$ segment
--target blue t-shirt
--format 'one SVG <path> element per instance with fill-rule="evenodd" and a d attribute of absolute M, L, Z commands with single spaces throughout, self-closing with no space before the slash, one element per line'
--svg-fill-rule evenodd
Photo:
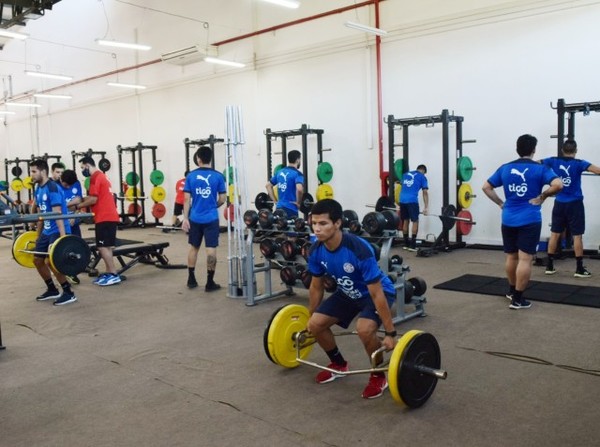
<path fill-rule="evenodd" d="M 550 157 L 542 160 L 542 163 L 551 168 L 560 177 L 563 184 L 563 189 L 555 196 L 555 200 L 559 202 L 570 202 L 578 200 L 583 200 L 583 195 L 581 187 L 581 174 L 587 170 L 591 164 L 589 161 L 581 160 L 571 157 Z"/>
<path fill-rule="evenodd" d="M 184 188 L 184 192 L 191 194 L 191 207 L 189 213 L 189 219 L 196 223 L 209 223 L 219 219 L 217 203 L 219 194 L 226 193 L 225 179 L 223 174 L 211 168 L 206 168 L 202 167 L 194 170 L 189 173 L 186 178 Z"/>
<path fill-rule="evenodd" d="M 502 213 L 502 224 L 511 227 L 516 227 L 541 222 L 541 205 L 531 205 L 528 201 L 540 195 L 545 184 L 550 184 L 552 180 L 558 177 L 552 169 L 531 159 L 521 158 L 503 165 L 487 180 L 495 188 L 503 185 L 505 200 Z"/>
<path fill-rule="evenodd" d="M 339 247 L 334 251 L 329 251 L 323 243 L 317 242 L 311 247 L 308 260 L 308 270 L 314 276 L 319 277 L 329 273 L 336 281 L 339 290 L 351 299 L 358 299 L 369 296 L 367 285 L 380 281 L 386 294 L 395 295 L 395 289 L 390 279 L 382 272 L 377 263 L 373 249 L 368 242 L 355 235 L 348 233 L 344 233 Z"/>
<path fill-rule="evenodd" d="M 44 185 L 38 185 L 35 191 L 35 199 L 40 213 L 49 213 L 53 212 L 53 207 L 60 206 L 62 214 L 67 214 L 68 210 L 64 196 L 62 187 L 52 180 L 48 180 Z M 59 233 L 59 232 L 56 220 L 44 220 L 42 234 L 47 235 L 51 235 Z M 71 233 L 70 225 L 68 219 L 63 220 L 66 235 Z"/>
<path fill-rule="evenodd" d="M 278 171 L 270 180 L 270 183 L 278 188 L 278 200 L 276 208 L 286 208 L 298 212 L 298 206 L 292 202 L 297 202 L 296 185 L 299 184 L 303 184 L 304 180 L 303 174 L 297 169 L 293 167 L 287 166 Z"/>
<path fill-rule="evenodd" d="M 402 180 L 402 187 L 399 200 L 400 203 L 418 203 L 418 194 L 421 189 L 428 190 L 428 182 L 426 176 L 418 170 L 403 173 Z"/>
<path fill-rule="evenodd" d="M 60 184 L 62 190 L 67 204 L 72 200 L 78 197 L 82 198 L 83 196 L 81 183 L 77 180 L 72 186 L 66 187 Z M 73 213 L 75 211 L 69 211 L 69 213 Z"/>

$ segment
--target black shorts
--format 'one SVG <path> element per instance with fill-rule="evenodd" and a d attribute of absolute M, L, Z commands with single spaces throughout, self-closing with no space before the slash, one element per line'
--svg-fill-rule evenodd
<path fill-rule="evenodd" d="M 504 253 L 517 253 L 519 250 L 532 255 L 535 255 L 540 237 L 542 224 L 540 222 L 517 227 L 511 227 L 502 225 L 502 233 L 504 249 Z"/>
<path fill-rule="evenodd" d="M 370 296 L 365 296 L 359 299 L 351 299 L 342 292 L 338 290 L 322 302 L 315 311 L 338 319 L 337 324 L 343 328 L 347 329 L 355 316 L 359 314 L 359 318 L 365 318 L 370 319 L 376 322 L 378 326 L 381 325 L 381 320 L 377 312 L 373 301 Z M 396 298 L 392 295 L 386 295 L 389 307 L 391 308 Z"/>
<path fill-rule="evenodd" d="M 218 247 L 220 229 L 219 224 L 219 219 L 209 223 L 196 223 L 190 220 L 190 228 L 188 238 L 188 243 L 198 249 L 202 243 L 204 237 L 206 241 L 204 245 L 208 248 L 214 248 Z"/>
<path fill-rule="evenodd" d="M 115 247 L 116 243 L 116 234 L 117 230 L 118 222 L 103 222 L 95 224 L 95 231 L 96 247 Z"/>
<path fill-rule="evenodd" d="M 583 200 L 576 200 L 578 201 L 566 202 L 561 202 L 555 201 L 552 212 L 552 217 L 551 232 L 556 233 L 562 233 L 568 227 L 572 235 L 576 236 L 585 234 L 585 212 Z"/>
<path fill-rule="evenodd" d="M 409 219 L 413 222 L 417 222 L 419 219 L 419 203 L 400 203 L 400 217 L 402 221 Z"/>
<path fill-rule="evenodd" d="M 173 215 L 175 216 L 179 216 L 183 214 L 183 210 L 184 206 L 183 204 L 176 203 L 174 204 Z"/>

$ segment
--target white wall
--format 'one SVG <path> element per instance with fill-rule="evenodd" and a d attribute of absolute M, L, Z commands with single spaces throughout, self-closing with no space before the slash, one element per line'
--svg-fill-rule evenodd
<path fill-rule="evenodd" d="M 380 194 L 374 40 L 341 26 L 344 20 L 370 22 L 371 7 L 333 16 L 224 46 L 222 51 L 251 62 L 245 70 L 207 69 L 203 63 L 181 68 L 160 63 L 137 71 L 136 77 L 149 82 L 150 88 L 142 93 L 71 102 L 71 108 L 53 109 L 51 115 L 41 114 L 37 127 L 31 118 L 8 119 L 0 131 L 0 158 L 28 157 L 33 153 L 62 154 L 70 163 L 70 150 L 106 150 L 114 168 L 109 173 L 113 184 L 117 185 L 117 145 L 130 146 L 139 142 L 158 146 L 159 168 L 165 172 L 168 210 L 173 199 L 172 186 L 180 176 L 185 164 L 183 138 L 223 137 L 226 104 L 242 105 L 246 137 L 246 158 L 250 201 L 266 182 L 265 129 L 279 130 L 294 129 L 304 124 L 324 130 L 324 146 L 334 149 L 324 156 L 335 168 L 332 186 L 341 203 L 363 215 Z M 500 212 L 479 190 L 484 181 L 502 163 L 517 157 L 513 146 L 520 133 L 531 133 L 539 138 L 538 157 L 555 155 L 556 113 L 549 106 L 562 96 L 567 102 L 596 101 L 596 97 L 600 7 L 598 1 L 485 1 L 472 8 L 473 2 L 432 0 L 419 2 L 388 0 L 381 3 L 381 27 L 389 31 L 382 44 L 383 115 L 393 114 L 397 118 L 439 114 L 444 108 L 464 117 L 464 138 L 478 141 L 464 148 L 477 167 L 470 183 L 478 196 L 470 209 L 477 223 L 466 242 L 500 243 Z M 441 201 L 441 125 L 433 128 L 411 127 L 411 166 L 425 162 L 429 168 L 431 212 L 439 212 Z M 292 19 L 285 12 L 267 14 L 267 10 L 242 3 L 248 13 L 231 28 L 216 26 L 221 39 Z M 580 144 L 580 157 L 600 164 L 594 148 L 600 116 L 577 115 L 576 137 Z M 584 179 L 587 208 L 586 248 L 596 248 L 600 242 L 599 213 L 590 201 L 599 186 L 597 177 Z M 424 218 L 420 234 L 439 233 L 442 224 L 436 218 Z M 315 193 L 315 155 L 308 161 L 311 193 Z M 208 6 L 220 12 L 220 25 L 226 23 L 217 1 Z M 550 200 L 544 206 L 545 222 L 549 222 Z M 300 148 L 299 139 L 288 141 L 288 148 Z M 384 153 L 387 153 L 387 129 L 384 125 Z M 225 160 L 217 155 L 217 168 L 222 169 Z M 347 5 L 345 1 L 334 1 L 331 8 Z M 304 15 L 318 12 L 311 3 Z M 100 88 L 99 84 L 89 83 L 81 89 Z M 309 137 L 309 149 L 317 143 Z M 543 237 L 550 233 L 544 225 Z"/>

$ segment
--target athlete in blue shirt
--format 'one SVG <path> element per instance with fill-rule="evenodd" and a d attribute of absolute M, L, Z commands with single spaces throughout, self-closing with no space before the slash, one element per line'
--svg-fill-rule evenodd
<path fill-rule="evenodd" d="M 299 170 L 301 163 L 301 153 L 295 149 L 287 153 L 288 165 L 277 172 L 265 186 L 270 197 L 276 204 L 276 209 L 283 209 L 289 218 L 298 217 L 298 206 L 302 199 L 304 178 L 302 173 Z M 274 186 L 277 186 L 278 200 L 275 199 Z"/>
<path fill-rule="evenodd" d="M 198 168 L 190 172 L 186 177 L 184 188 L 184 203 L 182 228 L 188 235 L 188 240 L 190 247 L 188 255 L 188 279 L 187 284 L 188 288 L 194 288 L 198 286 L 195 276 L 195 270 L 199 249 L 204 237 L 207 256 L 207 282 L 205 288 L 206 292 L 218 290 L 221 286 L 213 281 L 217 260 L 216 247 L 218 247 L 220 226 L 218 208 L 226 202 L 226 188 L 224 176 L 211 167 L 213 153 L 211 148 L 207 146 L 201 146 L 194 155 L 194 161 Z"/>
<path fill-rule="evenodd" d="M 502 209 L 502 234 L 506 263 L 505 267 L 510 288 L 507 298 L 511 299 L 510 309 L 531 308 L 531 303 L 522 297 L 531 276 L 531 264 L 539 242 L 541 230 L 541 205 L 547 197 L 555 195 L 562 189 L 562 183 L 552 169 L 533 160 L 538 139 L 531 135 L 522 135 L 517 140 L 516 149 L 520 158 L 501 166 L 485 183 L 482 188 L 485 194 Z M 493 189 L 503 186 L 505 200 L 503 201 Z M 546 190 L 542 191 L 545 184 L 551 185 Z"/>
<path fill-rule="evenodd" d="M 70 214 L 74 214 L 75 206 L 81 202 L 83 197 L 82 187 L 81 184 L 77 178 L 77 173 L 73 170 L 64 170 L 60 178 L 60 182 Z M 71 234 L 81 237 L 81 232 L 79 219 L 70 219 L 71 230 Z"/>
<path fill-rule="evenodd" d="M 67 208 L 62 189 L 57 183 L 48 177 L 48 164 L 46 160 L 36 159 L 30 163 L 30 175 L 37 186 L 34 195 L 38 211 L 42 214 L 51 213 L 67 214 Z M 34 254 L 34 264 L 39 274 L 47 286 L 47 291 L 35 298 L 39 301 L 54 299 L 54 305 L 62 305 L 71 303 L 77 300 L 65 275 L 53 269 L 47 262 L 47 254 Z M 50 220 L 45 218 L 37 223 L 38 236 L 35 247 L 36 252 L 48 253 L 51 245 L 60 237 L 70 233 L 70 227 L 68 219 Z M 61 295 L 52 278 L 53 272 L 63 291 Z"/>
<path fill-rule="evenodd" d="M 336 324 L 346 329 L 357 314 L 356 329 L 369 358 L 382 344 L 376 332 L 382 323 L 386 332 L 382 345 L 391 350 L 395 345 L 396 332 L 393 323 L 390 308 L 396 298 L 395 288 L 390 279 L 379 269 L 374 252 L 369 243 L 355 235 L 342 232 L 342 206 L 334 199 L 325 199 L 314 204 L 311 211 L 312 227 L 317 240 L 311 249 L 308 260 L 308 269 L 312 276 L 309 292 L 309 307 L 310 317 L 307 327 L 331 361 L 329 368 L 340 371 L 348 371 L 347 363 L 336 345 L 335 338 L 330 328 Z M 365 398 L 373 398 L 381 396 L 387 385 L 385 373 L 373 373 L 362 395 Z M 329 275 L 337 284 L 337 290 L 323 302 L 325 275 Z M 323 370 L 316 377 L 317 383 L 327 383 L 344 376 Z"/>
<path fill-rule="evenodd" d="M 412 251 L 416 251 L 416 240 L 419 224 L 419 213 L 420 215 L 418 193 L 422 190 L 423 199 L 424 205 L 423 214 L 427 216 L 428 210 L 428 182 L 426 177 L 427 169 L 425 165 L 420 164 L 415 171 L 406 172 L 402 177 L 402 187 L 399 198 L 400 212 L 400 217 L 402 221 L 402 228 L 404 239 L 404 249 Z M 412 234 L 410 242 L 409 241 L 409 219 L 412 224 Z"/>
<path fill-rule="evenodd" d="M 577 143 L 573 140 L 566 140 L 562 146 L 562 157 L 552 157 L 543 159 L 542 163 L 553 169 L 561 179 L 564 188 L 557 194 L 552 212 L 552 218 L 551 235 L 548 246 L 548 263 L 544 274 L 551 275 L 557 272 L 554 267 L 554 256 L 557 250 L 558 242 L 563 231 L 568 227 L 573 238 L 573 244 L 576 260 L 576 270 L 574 276 L 581 278 L 591 277 L 591 273 L 583 266 L 583 246 L 582 237 L 585 231 L 585 214 L 581 184 L 582 173 L 587 171 L 596 174 L 600 174 L 600 167 L 594 165 L 587 161 L 575 158 L 577 153 Z"/>

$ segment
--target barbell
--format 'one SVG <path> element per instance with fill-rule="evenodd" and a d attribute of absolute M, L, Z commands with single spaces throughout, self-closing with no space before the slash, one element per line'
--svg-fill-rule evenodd
<path fill-rule="evenodd" d="M 267 193 L 262 192 L 256 196 L 254 201 L 255 205 L 258 210 L 265 209 L 272 210 L 274 203 L 271 199 Z M 302 213 L 306 214 L 310 213 L 312 206 L 315 202 L 313 196 L 309 193 L 304 193 L 302 196 L 301 201 L 299 205 L 299 209 Z"/>
<path fill-rule="evenodd" d="M 35 245 L 38 235 L 37 231 L 28 231 L 23 233 L 15 239 L 12 248 L 12 253 L 13 257 L 18 264 L 24 267 L 31 268 L 35 268 L 34 259 L 34 255 L 43 255 L 48 256 L 51 267 L 55 270 L 67 276 L 74 276 L 84 271 L 87 267 L 90 261 L 91 255 L 91 251 L 87 243 L 80 237 L 73 235 L 65 235 L 58 238 L 50 247 L 48 252 L 40 252 L 32 249 Z"/>
<path fill-rule="evenodd" d="M 276 310 L 267 323 L 263 336 L 263 347 L 266 355 L 271 362 L 286 368 L 295 368 L 302 364 L 341 375 L 350 375 L 383 372 L 388 372 L 388 383 L 392 397 L 397 403 L 413 408 L 421 407 L 432 395 L 439 379 L 447 379 L 447 372 L 441 369 L 441 354 L 438 342 L 433 335 L 419 330 L 412 330 L 402 335 L 392 352 L 388 361 L 381 365 L 377 365 L 378 355 L 386 350 L 383 346 L 371 355 L 371 368 L 362 370 L 338 371 L 306 360 L 316 342 L 315 337 L 306 330 L 310 315 L 307 307 L 296 304 L 288 304 Z M 357 333 L 348 331 L 334 335 L 349 335 Z"/>

